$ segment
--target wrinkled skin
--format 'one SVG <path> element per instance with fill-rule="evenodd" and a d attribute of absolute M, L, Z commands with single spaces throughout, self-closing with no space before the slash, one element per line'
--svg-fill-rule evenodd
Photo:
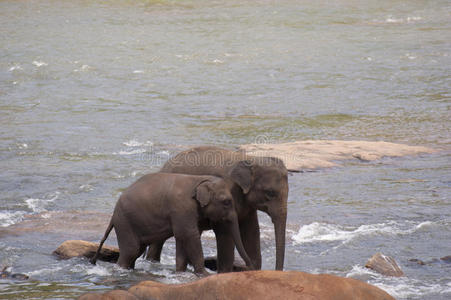
<path fill-rule="evenodd" d="M 202 228 L 220 226 L 231 230 L 234 241 L 238 245 L 237 249 L 249 268 L 253 269 L 252 263 L 245 251 L 240 237 L 238 223 L 231 193 L 232 183 L 215 176 L 198 176 L 175 174 L 156 173 L 145 175 L 123 192 L 115 207 L 110 223 L 96 253 L 91 261 L 94 265 L 104 242 L 113 228 L 116 232 L 120 251 L 118 263 L 123 268 L 134 268 L 135 262 L 149 244 L 174 236 L 176 241 L 176 271 L 185 271 L 188 262 L 192 264 L 196 274 L 207 275 L 205 268 L 200 236 Z"/>
<path fill-rule="evenodd" d="M 276 244 L 276 270 L 283 270 L 285 247 L 285 235 L 287 212 L 288 185 L 287 170 L 282 161 L 271 157 L 251 157 L 242 152 L 232 151 L 216 147 L 209 147 L 205 146 L 184 151 L 172 158 L 162 167 L 161 172 L 201 175 L 214 175 L 233 181 L 232 193 L 239 222 L 241 237 L 246 251 L 256 269 L 261 269 L 260 233 L 257 215 L 257 210 L 263 211 L 269 215 L 274 225 Z M 233 268 L 234 254 L 234 243 L 232 235 L 228 228 L 220 226 L 211 229 L 216 233 L 218 257 L 218 272 L 231 272 Z M 152 260 L 159 261 L 164 239 L 158 243 L 151 244 L 147 258 Z"/>

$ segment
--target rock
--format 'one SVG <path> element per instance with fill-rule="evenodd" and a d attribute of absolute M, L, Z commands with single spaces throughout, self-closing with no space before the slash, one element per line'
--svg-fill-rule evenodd
<path fill-rule="evenodd" d="M 287 143 L 275 144 L 266 144 L 268 143 L 241 145 L 239 149 L 250 155 L 261 156 L 272 156 L 283 160 L 288 170 L 298 172 L 304 170 L 308 170 L 331 167 L 337 166 L 337 161 L 356 159 L 363 161 L 371 161 L 379 159 L 383 157 L 397 157 L 409 155 L 414 155 L 422 153 L 432 153 L 436 151 L 430 148 L 418 146 L 411 146 L 380 141 L 375 142 L 361 141 L 314 140 L 306 140 Z"/>
<path fill-rule="evenodd" d="M 417 263 L 419 265 L 425 265 L 427 264 L 423 261 L 419 259 L 409 259 L 410 262 Z"/>
<path fill-rule="evenodd" d="M 441 260 L 448 263 L 451 263 L 451 256 L 444 256 L 446 257 L 442 257 Z"/>
<path fill-rule="evenodd" d="M 258 300 L 274 299 L 295 300 L 310 300 L 314 299 L 329 300 L 361 299 L 370 300 L 395 299 L 386 292 L 376 287 L 355 279 L 338 277 L 333 275 L 323 274 L 317 275 L 294 271 L 246 271 L 248 272 L 226 273 L 210 276 L 188 283 L 171 285 L 150 281 L 144 281 L 132 287 L 126 292 L 119 293 L 109 292 L 105 294 L 83 294 L 79 299 L 83 300 L 96 299 L 153 299 L 157 300 L 174 299 L 195 300 L 199 299 Z"/>
<path fill-rule="evenodd" d="M 29 276 L 24 274 L 18 273 L 12 273 L 11 271 L 11 267 L 7 266 L 5 266 L 2 270 L 0 274 L 0 278 L 3 279 L 7 279 L 24 280 L 28 280 L 29 278 Z"/>
<path fill-rule="evenodd" d="M 81 240 L 69 240 L 62 243 L 62 244 L 52 253 L 62 259 L 67 259 L 75 257 L 81 257 L 83 256 L 89 258 L 93 257 L 97 250 L 99 243 L 90 242 Z M 119 255 L 119 248 L 110 246 L 104 245 L 103 246 L 100 253 L 98 259 L 101 260 L 111 262 L 117 262 Z"/>
<path fill-rule="evenodd" d="M 377 253 L 366 263 L 365 267 L 373 270 L 383 275 L 389 276 L 400 277 L 404 275 L 403 271 L 400 268 L 392 257 L 386 256 L 381 253 Z"/>

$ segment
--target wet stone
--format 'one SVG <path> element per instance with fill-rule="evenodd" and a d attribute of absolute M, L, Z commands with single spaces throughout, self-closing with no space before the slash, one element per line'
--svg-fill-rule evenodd
<path fill-rule="evenodd" d="M 371 257 L 369 261 L 366 263 L 365 267 L 373 270 L 383 275 L 389 276 L 400 277 L 404 275 L 404 273 L 393 258 L 389 256 L 387 256 L 381 253 L 377 253 Z"/>

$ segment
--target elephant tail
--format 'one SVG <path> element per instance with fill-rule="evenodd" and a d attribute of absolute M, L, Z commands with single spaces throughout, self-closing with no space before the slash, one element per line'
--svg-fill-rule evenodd
<path fill-rule="evenodd" d="M 113 224 L 113 220 L 112 218 L 105 232 L 104 236 L 101 241 L 97 250 L 95 254 L 90 261 L 91 263 L 95 265 L 99 254 L 103 245 L 105 241 L 109 235 L 114 226 Z"/>

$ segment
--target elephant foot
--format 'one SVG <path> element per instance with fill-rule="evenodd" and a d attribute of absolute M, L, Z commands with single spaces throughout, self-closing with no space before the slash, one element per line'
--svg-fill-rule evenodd
<path fill-rule="evenodd" d="M 204 264 L 206 268 L 213 271 L 217 271 L 217 257 L 213 257 L 215 256 L 211 257 L 206 257 L 204 260 Z M 248 271 L 249 269 L 244 263 L 237 261 L 235 261 L 233 265 L 233 272 L 237 272 Z"/>

